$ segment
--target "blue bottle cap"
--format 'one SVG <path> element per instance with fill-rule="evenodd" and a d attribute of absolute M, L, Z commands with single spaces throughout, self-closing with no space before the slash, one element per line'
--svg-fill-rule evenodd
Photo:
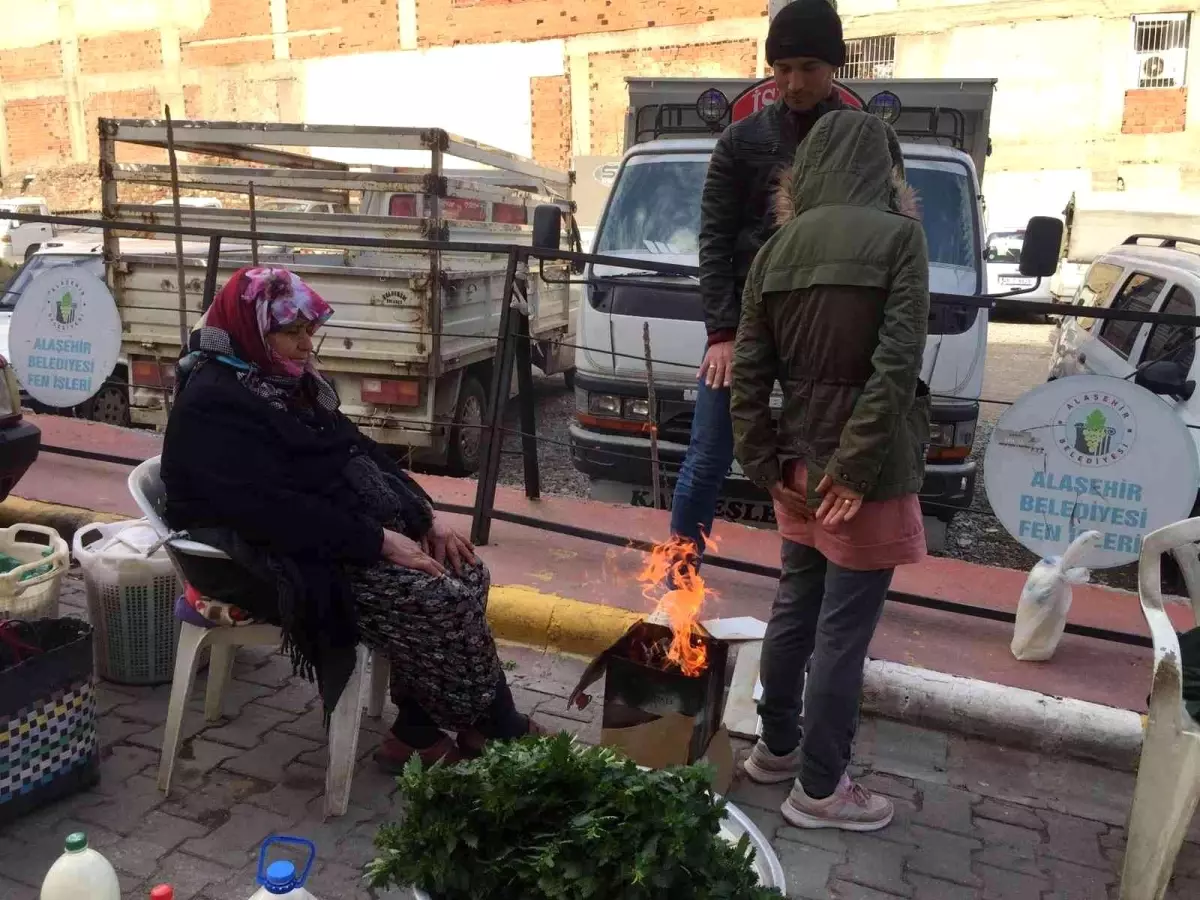
<path fill-rule="evenodd" d="M 291 861 L 283 860 L 278 860 L 269 865 L 266 872 L 266 880 L 264 885 L 270 894 L 282 894 L 290 892 L 296 886 L 296 871 L 295 866 Z"/>

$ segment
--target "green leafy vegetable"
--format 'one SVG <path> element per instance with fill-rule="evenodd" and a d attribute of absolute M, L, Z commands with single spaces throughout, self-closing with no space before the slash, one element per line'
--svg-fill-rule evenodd
<path fill-rule="evenodd" d="M 374 841 L 381 855 L 368 866 L 367 877 L 375 888 L 419 886 L 438 900 L 639 900 L 684 897 L 694 900 L 778 900 L 778 892 L 759 887 L 752 863 L 754 851 L 745 837 L 733 845 L 718 834 L 725 806 L 710 794 L 708 767 L 694 766 L 647 772 L 609 748 L 584 746 L 561 736 L 491 744 L 481 758 L 453 767 L 422 768 L 414 758 L 398 781 L 406 807 L 401 823 L 382 825 Z"/>

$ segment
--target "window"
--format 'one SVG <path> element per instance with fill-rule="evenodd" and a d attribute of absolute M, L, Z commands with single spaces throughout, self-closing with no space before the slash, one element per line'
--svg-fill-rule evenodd
<path fill-rule="evenodd" d="M 1190 27 L 1190 13 L 1172 13 L 1168 14 L 1138 15 L 1133 17 L 1134 68 L 1130 86 L 1138 89 L 1179 88 L 1185 86 Z"/>
<path fill-rule="evenodd" d="M 406 217 L 415 217 L 417 214 L 417 204 L 415 195 L 407 194 L 393 194 L 389 201 L 389 216 Z"/>
<path fill-rule="evenodd" d="M 1112 290 L 1123 271 L 1120 267 L 1105 263 L 1094 263 L 1088 271 L 1084 282 L 1080 287 L 1074 301 L 1075 305 L 1105 308 L 1108 304 Z M 1082 329 L 1090 330 L 1096 321 L 1089 317 L 1080 317 L 1077 322 Z"/>
<path fill-rule="evenodd" d="M 1155 301 L 1166 284 L 1163 280 L 1149 275 L 1137 273 L 1130 276 L 1113 300 L 1111 308 L 1115 310 L 1122 310 L 1134 312 L 1147 312 L 1151 310 Z M 1128 359 L 1141 329 L 1144 323 L 1109 319 L 1100 324 L 1099 339 L 1124 358 Z"/>
<path fill-rule="evenodd" d="M 979 238 L 976 232 L 976 194 L 967 169 L 960 164 L 941 160 L 914 159 L 906 161 L 906 179 L 919 198 L 922 224 L 926 235 L 930 264 L 977 270 L 980 260 Z"/>
<path fill-rule="evenodd" d="M 895 57 L 895 35 L 884 35 L 850 40 L 846 41 L 846 64 L 839 70 L 838 77 L 842 79 L 888 79 L 894 77 Z"/>
<path fill-rule="evenodd" d="M 598 240 L 596 252 L 603 254 L 629 252 L 644 254 L 698 254 L 698 238 L 700 226 L 700 200 L 708 164 L 708 158 L 681 154 L 677 156 L 634 157 L 626 164 L 614 188 Z"/>
<path fill-rule="evenodd" d="M 1195 345 L 1197 334 L 1195 327 L 1163 323 L 1152 327 L 1142 355 L 1143 364 L 1168 359 L 1178 363 L 1189 372 L 1195 359 Z M 1171 289 L 1160 311 L 1169 314 L 1196 316 L 1196 304 L 1192 294 L 1183 287 L 1177 285 Z"/>
<path fill-rule="evenodd" d="M 997 232 L 989 235 L 987 245 L 987 258 L 988 262 L 1011 263 L 1019 263 L 1024 237 L 1024 231 L 1014 231 L 1010 232 Z"/>

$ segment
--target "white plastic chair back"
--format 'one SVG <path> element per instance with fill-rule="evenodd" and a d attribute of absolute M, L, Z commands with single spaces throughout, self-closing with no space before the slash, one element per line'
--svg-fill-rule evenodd
<path fill-rule="evenodd" d="M 161 457 L 153 457 L 140 464 L 131 473 L 128 479 L 128 487 L 136 504 L 162 539 L 172 532 L 165 520 L 166 490 L 161 478 Z M 175 538 L 167 542 L 167 547 L 182 554 L 213 559 L 229 559 L 224 552 L 210 545 L 188 539 Z"/>
<path fill-rule="evenodd" d="M 1130 817 L 1120 896 L 1122 900 L 1164 900 L 1175 862 L 1200 798 L 1200 725 L 1188 714 L 1182 699 L 1182 671 L 1178 635 L 1164 607 L 1161 585 L 1161 556 L 1171 551 L 1180 565 L 1196 619 L 1200 621 L 1200 553 L 1196 545 L 1200 538 L 1200 517 L 1163 527 L 1144 538 L 1139 567 L 1139 592 L 1141 605 L 1151 633 L 1154 650 L 1154 664 L 1149 714 Z"/>

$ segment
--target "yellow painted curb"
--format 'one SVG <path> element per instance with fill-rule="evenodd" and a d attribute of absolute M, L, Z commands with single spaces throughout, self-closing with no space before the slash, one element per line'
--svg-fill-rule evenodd
<path fill-rule="evenodd" d="M 495 636 L 499 639 L 528 646 L 588 657 L 594 656 L 612 644 L 641 616 L 630 611 L 580 601 L 518 585 L 494 585 L 489 594 L 487 616 Z"/>
<path fill-rule="evenodd" d="M 520 585 L 492 585 L 489 596 L 487 616 L 496 639 L 540 649 L 588 657 L 595 656 L 613 643 L 641 616 L 626 610 L 580 601 Z M 0 528 L 22 523 L 53 527 L 70 543 L 76 530 L 90 523 L 122 521 L 130 517 L 9 496 L 0 506 Z"/>

